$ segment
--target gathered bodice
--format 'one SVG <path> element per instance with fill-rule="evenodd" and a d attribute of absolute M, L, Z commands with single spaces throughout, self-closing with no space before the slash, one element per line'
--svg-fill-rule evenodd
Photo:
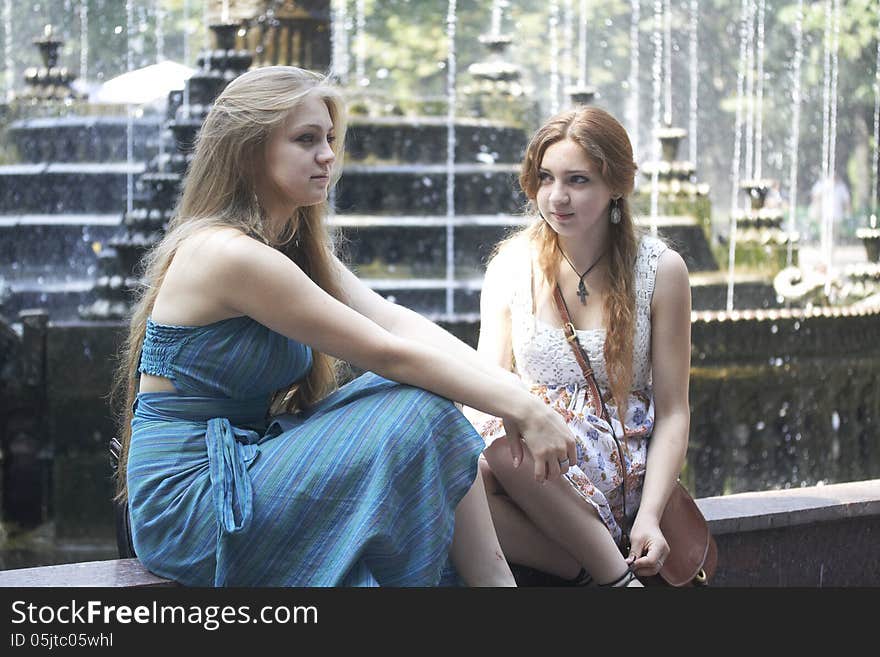
<path fill-rule="evenodd" d="M 582 372 L 575 359 L 562 329 L 538 319 L 534 314 L 532 273 L 529 268 L 521 267 L 516 269 L 520 274 L 513 287 L 510 302 L 512 341 L 516 369 L 521 378 L 530 385 L 562 386 L 585 383 Z M 667 247 L 661 240 L 646 235 L 641 240 L 635 266 L 636 313 L 633 358 L 633 391 L 649 390 L 651 383 L 651 302 L 659 257 Z M 577 330 L 579 340 L 587 351 L 599 386 L 605 390 L 610 389 L 604 355 L 605 329 Z"/>
<path fill-rule="evenodd" d="M 239 316 L 200 326 L 176 326 L 157 323 L 148 318 L 139 368 L 139 372 L 169 378 L 179 394 L 238 399 L 249 399 L 270 394 L 295 382 L 307 373 L 312 363 L 311 348 L 275 332 L 247 316 Z"/>

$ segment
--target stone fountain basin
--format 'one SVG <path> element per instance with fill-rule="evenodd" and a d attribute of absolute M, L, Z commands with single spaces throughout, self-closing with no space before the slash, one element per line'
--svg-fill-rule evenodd
<path fill-rule="evenodd" d="M 444 162 L 447 156 L 448 123 L 444 117 L 384 117 L 370 118 L 354 116 L 350 118 L 349 130 L 346 139 L 346 161 L 353 163 L 371 161 L 395 163 Z M 477 119 L 457 118 L 455 122 L 455 161 L 460 163 L 491 162 L 517 163 L 522 159 L 526 143 L 521 128 L 496 121 Z"/>
<path fill-rule="evenodd" d="M 145 171 L 144 162 L 118 162 L 102 163 L 72 162 L 68 163 L 52 163 L 24 164 L 0 166 L 0 214 L 96 214 L 120 211 L 125 207 L 128 176 L 137 176 Z"/>
<path fill-rule="evenodd" d="M 126 161 L 128 144 L 128 119 L 124 116 L 75 116 L 69 117 L 25 119 L 13 122 L 6 133 L 15 146 L 23 162 L 93 162 Z M 156 115 L 132 119 L 132 140 L 133 156 L 135 160 L 145 160 L 154 155 L 158 147 L 159 128 L 162 118 Z"/>
<path fill-rule="evenodd" d="M 415 214 L 436 215 L 445 213 L 447 189 L 447 166 L 437 164 L 381 164 L 369 165 L 352 163 L 344 167 L 343 174 L 336 188 L 336 205 L 341 212 L 359 214 L 374 213 L 380 215 L 406 215 Z M 455 191 L 454 210 L 456 215 L 482 214 L 488 208 L 493 208 L 502 213 L 515 213 L 524 206 L 525 200 L 515 183 L 519 166 L 511 164 L 455 164 L 453 170 Z"/>

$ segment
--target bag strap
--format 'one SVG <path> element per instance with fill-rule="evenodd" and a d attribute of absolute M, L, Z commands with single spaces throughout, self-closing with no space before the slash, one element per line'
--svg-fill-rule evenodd
<path fill-rule="evenodd" d="M 554 299 L 563 322 L 563 331 L 587 382 L 587 392 L 594 407 L 611 426 L 611 419 L 604 402 L 591 365 L 588 354 L 579 341 L 568 310 L 560 289 L 557 283 L 554 292 Z"/>
<path fill-rule="evenodd" d="M 630 529 L 626 512 L 626 469 L 621 444 L 615 433 L 612 421 L 599 387 L 595 379 L 595 375 L 590 363 L 589 355 L 580 343 L 569 312 L 560 288 L 557 282 L 553 292 L 554 300 L 562 320 L 563 328 L 567 340 L 582 371 L 587 383 L 587 393 L 593 406 L 602 416 L 608 424 L 618 452 L 621 475 L 622 504 L 624 524 L 628 525 L 624 528 L 628 552 L 628 537 Z"/>

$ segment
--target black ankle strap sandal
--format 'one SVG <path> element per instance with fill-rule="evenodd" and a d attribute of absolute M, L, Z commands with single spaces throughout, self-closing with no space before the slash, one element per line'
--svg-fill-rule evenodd
<path fill-rule="evenodd" d="M 568 586 L 577 587 L 594 586 L 594 581 L 592 577 L 585 569 L 581 568 L 581 569 L 577 576 L 571 580 L 567 580 Z"/>
<path fill-rule="evenodd" d="M 634 572 L 628 567 L 626 571 L 622 575 L 616 579 L 610 582 L 603 584 L 599 584 L 600 587 L 626 587 L 635 577 Z"/>

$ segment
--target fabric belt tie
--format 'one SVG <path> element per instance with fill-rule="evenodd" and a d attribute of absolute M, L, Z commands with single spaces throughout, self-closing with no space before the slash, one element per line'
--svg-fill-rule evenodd
<path fill-rule="evenodd" d="M 234 428 L 228 419 L 220 417 L 208 420 L 206 438 L 207 450 L 214 508 L 218 523 L 222 533 L 233 534 L 246 530 L 252 518 L 253 504 L 253 493 L 252 484 L 242 452 L 243 445 L 252 445 L 259 440 L 259 435 L 254 431 Z M 236 507 L 238 511 L 238 521 L 236 521 Z"/>

